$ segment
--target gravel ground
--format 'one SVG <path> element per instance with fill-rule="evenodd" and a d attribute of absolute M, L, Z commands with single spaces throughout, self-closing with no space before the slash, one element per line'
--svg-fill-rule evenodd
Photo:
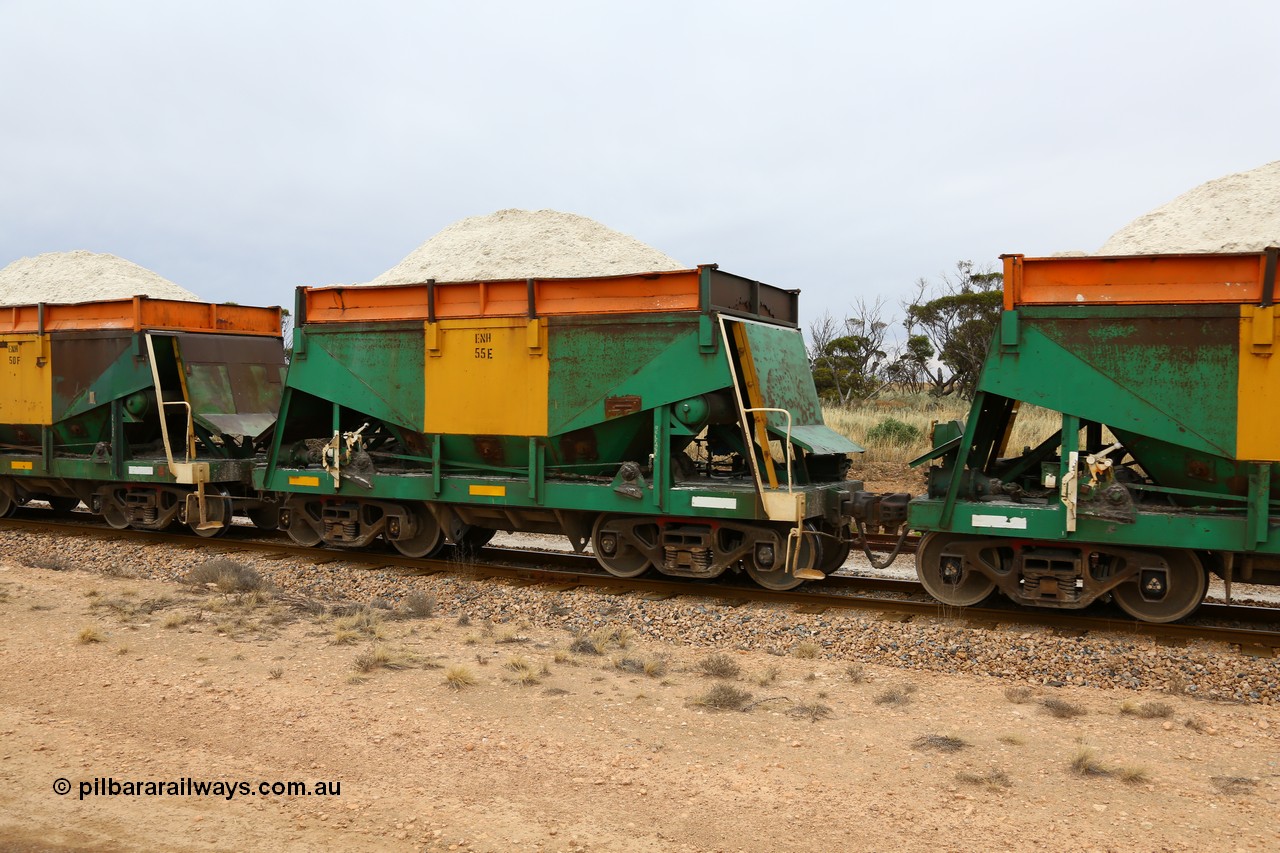
<path fill-rule="evenodd" d="M 1154 640 L 1117 634 L 1060 635 L 1041 627 L 1009 623 L 986 629 L 943 617 L 907 621 L 859 611 L 800 612 L 780 605 L 735 602 L 695 596 L 655 599 L 640 593 L 615 594 L 590 588 L 565 589 L 478 578 L 464 572 L 417 576 L 393 569 L 373 570 L 324 555 L 320 564 L 291 558 L 273 559 L 218 549 L 214 542 L 190 548 L 125 542 L 100 542 L 28 532 L 0 531 L 0 550 L 11 560 L 36 566 L 178 581 L 193 567 L 213 559 L 231 559 L 256 570 L 282 591 L 326 602 L 357 602 L 392 607 L 415 590 L 434 595 L 443 617 L 468 616 L 478 626 L 508 625 L 511 629 L 550 628 L 576 633 L 603 627 L 629 628 L 643 637 L 695 647 L 759 650 L 793 655 L 811 652 L 830 661 L 857 661 L 917 670 L 995 677 L 1019 684 L 1154 689 L 1202 698 L 1269 705 L 1280 701 L 1280 660 L 1249 657 L 1216 642 L 1167 647 Z"/>

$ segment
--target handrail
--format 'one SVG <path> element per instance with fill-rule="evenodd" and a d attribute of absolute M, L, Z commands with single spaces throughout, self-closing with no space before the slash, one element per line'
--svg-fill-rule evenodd
<path fill-rule="evenodd" d="M 187 407 L 187 431 L 184 463 L 191 463 L 194 450 L 194 439 L 193 416 L 190 404 L 186 400 L 168 402 L 164 400 L 154 348 L 152 334 L 145 334 L 146 343 L 150 365 L 157 401 L 160 407 L 160 421 L 163 444 L 169 468 L 173 469 L 174 461 L 164 408 L 169 405 L 181 405 Z"/>

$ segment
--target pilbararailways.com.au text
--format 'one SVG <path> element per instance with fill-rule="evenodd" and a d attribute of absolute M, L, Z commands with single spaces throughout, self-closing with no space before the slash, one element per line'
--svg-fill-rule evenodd
<path fill-rule="evenodd" d="M 185 777 L 174 780 L 117 780 L 111 777 L 96 777 L 90 780 L 78 781 L 78 797 L 81 801 L 88 797 L 108 796 L 157 797 L 219 797 L 229 801 L 236 797 L 269 796 L 341 796 L 341 782 L 337 781 L 268 781 L 256 782 L 233 780 L 202 780 Z M 61 778 L 54 782 L 54 791 L 60 794 L 70 793 L 69 779 Z"/>

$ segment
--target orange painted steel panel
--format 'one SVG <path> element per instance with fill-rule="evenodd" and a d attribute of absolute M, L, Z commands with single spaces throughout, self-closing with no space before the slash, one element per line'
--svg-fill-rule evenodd
<path fill-rule="evenodd" d="M 1008 311 L 1021 305 L 1096 304 L 1248 303 L 1261 301 L 1265 257 L 1264 253 L 1234 253 L 1230 254 L 1205 254 L 1028 258 L 1018 255 L 1004 255 L 1004 307 Z"/>
<path fill-rule="evenodd" d="M 699 269 L 605 277 L 534 280 L 534 309 L 537 316 L 688 311 L 699 309 Z M 306 323 L 326 323 L 428 319 L 428 285 L 423 284 L 305 288 Z M 520 280 L 469 282 L 437 282 L 434 286 L 435 320 L 523 316 L 528 314 L 528 281 Z"/>
<path fill-rule="evenodd" d="M 105 330 L 117 329 L 133 331 L 150 330 L 184 331 L 249 335 L 280 336 L 281 309 L 134 297 L 126 299 L 64 304 L 60 303 L 44 303 L 43 332 Z M 40 326 L 38 305 L 0 307 L 0 333 L 35 333 Z"/>

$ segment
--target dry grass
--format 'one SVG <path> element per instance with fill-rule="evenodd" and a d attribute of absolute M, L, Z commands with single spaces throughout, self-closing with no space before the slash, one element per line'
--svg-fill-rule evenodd
<path fill-rule="evenodd" d="M 577 634 L 569 647 L 569 651 L 576 653 L 597 656 L 603 655 L 613 649 L 625 650 L 629 647 L 634 636 L 634 632 L 628 627 L 605 627 L 591 631 Z"/>
<path fill-rule="evenodd" d="M 211 585 L 222 593 L 243 592 L 266 589 L 268 585 L 258 572 L 238 562 L 224 558 L 218 558 L 192 568 L 183 578 L 183 582 L 194 585 L 207 587 Z"/>
<path fill-rule="evenodd" d="M 824 420 L 828 426 L 864 446 L 867 453 L 859 454 L 854 466 L 881 464 L 902 465 L 931 449 L 929 438 L 932 423 L 966 419 L 969 407 L 965 401 L 954 397 L 934 398 L 927 394 L 884 396 L 865 403 L 849 407 L 823 406 Z M 1015 453 L 1025 446 L 1035 446 L 1060 428 L 1060 415 L 1052 411 L 1024 404 L 1020 409 L 1009 444 L 1011 451 Z M 876 440 L 874 430 L 891 418 L 915 429 L 919 437 L 913 442 L 905 444 L 890 440 Z"/>
<path fill-rule="evenodd" d="M 874 699 L 875 704 L 901 707 L 910 704 L 912 695 L 916 692 L 917 688 L 912 684 L 891 686 L 878 694 Z"/>
<path fill-rule="evenodd" d="M 1257 779 L 1247 777 L 1225 776 L 1210 777 L 1210 784 L 1220 793 L 1230 795 L 1240 795 L 1253 792 L 1259 783 Z"/>
<path fill-rule="evenodd" d="M 693 705 L 720 710 L 742 710 L 752 698 L 751 693 L 728 684 L 718 683 L 713 686 L 706 692 L 691 700 Z"/>
<path fill-rule="evenodd" d="M 958 771 L 955 777 L 957 781 L 966 784 L 979 786 L 994 790 L 1010 787 L 1012 783 L 1006 771 L 993 768 L 979 773 L 968 771 Z"/>
<path fill-rule="evenodd" d="M 189 614 L 177 613 L 171 613 L 161 622 L 163 629 L 175 629 L 188 623 L 192 618 Z"/>
<path fill-rule="evenodd" d="M 847 666 L 845 670 L 846 677 L 853 683 L 863 683 L 868 679 L 863 665 L 859 663 L 852 663 Z"/>
<path fill-rule="evenodd" d="M 649 658 L 621 657 L 613 658 L 612 666 L 619 671 L 635 674 L 642 674 L 648 677 L 657 678 L 664 676 L 668 670 L 669 666 L 666 660 L 659 657 Z"/>
<path fill-rule="evenodd" d="M 765 687 L 775 682 L 781 673 L 781 667 L 777 665 L 769 665 L 752 679 L 759 687 Z"/>
<path fill-rule="evenodd" d="M 1023 686 L 1011 686 L 1005 688 L 1004 693 L 1005 697 L 1011 702 L 1017 704 L 1024 704 L 1031 700 L 1033 691 L 1029 687 Z"/>
<path fill-rule="evenodd" d="M 360 673 L 368 673 L 381 669 L 404 669 L 413 666 L 417 661 L 416 657 L 408 652 L 400 651 L 394 651 L 383 645 L 378 644 L 357 654 L 353 661 L 353 669 Z"/>
<path fill-rule="evenodd" d="M 279 680 L 283 676 L 284 672 L 283 668 L 279 667 L 274 667 L 268 671 L 268 678 L 272 680 Z"/>
<path fill-rule="evenodd" d="M 434 616 L 438 605 L 437 598 L 433 595 L 419 591 L 415 591 L 404 597 L 400 603 L 399 612 L 406 616 L 414 618 L 426 618 Z"/>
<path fill-rule="evenodd" d="M 741 666 L 726 654 L 722 653 L 716 653 L 699 660 L 695 665 L 695 669 L 699 674 L 709 677 L 729 679 L 738 677 L 741 673 Z"/>
<path fill-rule="evenodd" d="M 446 669 L 444 675 L 444 684 L 452 689 L 459 690 L 467 686 L 475 685 L 477 681 L 473 673 L 465 665 L 453 665 Z"/>
<path fill-rule="evenodd" d="M 1066 719 L 1086 715 L 1085 709 L 1057 697 L 1048 697 L 1040 701 L 1041 706 L 1048 713 L 1057 718 Z"/>
<path fill-rule="evenodd" d="M 1120 708 L 1120 713 L 1124 715 L 1135 716 L 1142 719 L 1166 719 L 1174 716 L 1174 709 L 1172 705 L 1162 702 L 1151 702 L 1135 703 L 1131 701 L 1125 701 Z"/>
<path fill-rule="evenodd" d="M 1215 730 L 1204 718 L 1197 716 L 1191 716 L 1185 722 L 1185 726 L 1193 731 L 1203 734 L 1212 734 Z"/>
<path fill-rule="evenodd" d="M 494 644 L 525 644 L 531 642 L 531 638 L 525 635 L 515 628 L 508 628 L 494 638 Z"/>
<path fill-rule="evenodd" d="M 1114 771 L 1117 778 L 1129 784 L 1144 784 L 1151 780 L 1149 772 L 1146 768 L 1139 766 L 1123 766 L 1118 768 Z"/>
<path fill-rule="evenodd" d="M 1014 734 L 1008 734 L 1004 735 L 998 736 L 997 740 L 1002 743 L 1009 745 L 1020 746 L 1025 744 L 1025 740 L 1021 736 Z"/>
<path fill-rule="evenodd" d="M 89 644 L 105 642 L 105 637 L 96 627 L 90 626 L 86 626 L 80 630 L 77 636 L 77 642 L 80 644 Z"/>
<path fill-rule="evenodd" d="M 367 607 L 363 607 L 347 615 L 336 618 L 333 623 L 333 633 L 329 642 L 338 645 L 353 644 L 364 639 L 380 640 L 385 638 L 383 616 L 383 612 Z"/>
<path fill-rule="evenodd" d="M 832 708 L 819 702 L 802 702 L 794 705 L 786 712 L 790 715 L 809 719 L 811 722 L 815 722 L 830 717 L 832 713 Z"/>
<path fill-rule="evenodd" d="M 816 643 L 809 641 L 801 641 L 794 646 L 792 650 L 793 656 L 802 659 L 813 659 L 817 658 L 822 648 Z"/>
<path fill-rule="evenodd" d="M 657 657 L 646 658 L 644 662 L 644 674 L 651 678 L 660 678 L 666 675 L 669 669 L 669 664 L 665 658 Z"/>
<path fill-rule="evenodd" d="M 1085 745 L 1079 745 L 1070 763 L 1071 770 L 1078 775 L 1089 777 L 1110 776 L 1114 771 L 1102 764 L 1096 753 L 1092 748 Z"/>
<path fill-rule="evenodd" d="M 961 737 L 951 735 L 928 734 L 917 738 L 912 745 L 916 750 L 929 750 L 948 753 L 957 752 L 971 745 Z"/>
<path fill-rule="evenodd" d="M 176 604 L 175 599 L 166 596 L 142 600 L 136 599 L 136 594 L 127 591 L 114 598 L 94 598 L 89 605 L 89 610 L 107 614 L 124 623 L 129 623 Z"/>

